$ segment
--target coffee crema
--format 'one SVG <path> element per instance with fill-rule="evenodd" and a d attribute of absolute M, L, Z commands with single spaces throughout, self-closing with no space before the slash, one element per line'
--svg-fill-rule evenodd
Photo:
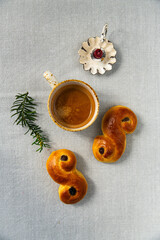
<path fill-rule="evenodd" d="M 81 127 L 87 124 L 92 118 L 94 114 L 95 110 L 95 102 L 92 95 L 88 89 L 84 87 L 79 84 L 76 84 L 72 83 L 74 84 L 64 86 L 58 90 L 57 91 L 54 96 L 52 100 L 52 108 L 51 106 L 52 113 L 56 121 L 61 125 L 68 128 L 76 128 Z"/>

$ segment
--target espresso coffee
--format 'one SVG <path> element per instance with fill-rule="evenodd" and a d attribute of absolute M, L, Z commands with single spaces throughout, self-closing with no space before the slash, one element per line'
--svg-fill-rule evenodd
<path fill-rule="evenodd" d="M 95 110 L 95 102 L 92 95 L 89 90 L 79 84 L 74 84 L 74 83 L 71 85 L 67 85 L 59 89 L 55 94 L 52 100 L 52 113 L 56 121 L 61 125 L 68 128 L 76 128 L 81 127 L 87 124 L 92 118 L 94 114 Z"/>

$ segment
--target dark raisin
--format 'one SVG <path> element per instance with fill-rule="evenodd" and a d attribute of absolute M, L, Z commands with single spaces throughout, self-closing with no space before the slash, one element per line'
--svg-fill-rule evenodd
<path fill-rule="evenodd" d="M 68 159 L 69 158 L 65 155 L 62 155 L 61 158 L 62 161 L 67 161 Z"/>
<path fill-rule="evenodd" d="M 122 119 L 122 122 L 126 122 L 130 120 L 128 117 L 124 117 L 126 118 Z"/>
<path fill-rule="evenodd" d="M 99 153 L 102 154 L 104 153 L 104 148 L 102 146 L 99 150 Z"/>
<path fill-rule="evenodd" d="M 77 190 L 73 187 L 72 187 L 69 189 L 70 195 L 74 196 L 76 194 Z"/>

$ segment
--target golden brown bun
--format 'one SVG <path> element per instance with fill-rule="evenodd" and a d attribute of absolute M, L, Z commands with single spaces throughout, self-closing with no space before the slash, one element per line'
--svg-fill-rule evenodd
<path fill-rule="evenodd" d="M 101 126 L 103 134 L 102 136 L 98 136 L 94 139 L 93 148 L 93 153 L 96 159 L 103 162 L 111 163 L 116 161 L 121 157 L 125 150 L 126 144 L 126 134 L 129 133 L 133 133 L 136 128 L 137 122 L 137 118 L 135 114 L 128 108 L 123 106 L 117 106 L 110 108 L 105 114 L 102 120 L 102 124 Z"/>
<path fill-rule="evenodd" d="M 67 204 L 72 204 L 77 202 L 81 200 L 85 195 L 87 191 L 87 182 L 83 175 L 76 169 L 76 158 L 73 152 L 70 151 L 65 149 L 61 149 L 51 153 L 50 157 L 48 159 L 46 164 L 47 170 L 52 179 L 59 184 L 61 184 L 59 188 L 59 196 L 61 201 Z"/>

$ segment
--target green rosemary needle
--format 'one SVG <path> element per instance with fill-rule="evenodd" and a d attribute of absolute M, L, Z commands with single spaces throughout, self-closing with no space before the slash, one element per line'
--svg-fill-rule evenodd
<path fill-rule="evenodd" d="M 35 151 L 37 151 L 41 152 L 42 151 L 44 147 L 48 148 L 50 147 L 48 138 L 47 137 L 43 132 L 39 126 L 35 123 L 37 119 L 38 115 L 36 111 L 36 107 L 37 105 L 32 97 L 30 97 L 28 92 L 25 92 L 27 93 L 21 94 L 20 93 L 15 96 L 16 100 L 14 102 L 12 107 L 11 108 L 11 112 L 13 112 L 14 113 L 10 116 L 12 117 L 15 116 L 17 117 L 14 123 L 23 127 L 24 127 L 28 128 L 25 134 L 27 134 L 29 131 L 30 133 L 34 140 L 32 144 L 32 145 L 36 145 L 40 147 Z"/>

